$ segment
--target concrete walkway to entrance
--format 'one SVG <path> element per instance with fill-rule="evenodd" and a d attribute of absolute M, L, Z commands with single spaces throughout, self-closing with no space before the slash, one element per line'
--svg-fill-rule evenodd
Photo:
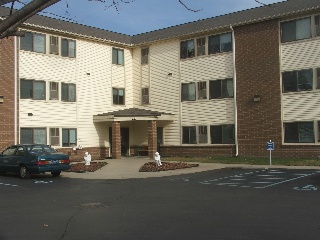
<path fill-rule="evenodd" d="M 232 164 L 208 163 L 199 163 L 198 162 L 199 166 L 190 168 L 155 172 L 139 172 L 139 170 L 145 163 L 154 161 L 146 157 L 123 157 L 120 159 L 112 159 L 100 160 L 109 163 L 100 169 L 94 172 L 77 173 L 73 172 L 64 172 L 60 175 L 67 178 L 90 179 L 122 179 L 143 178 L 158 177 L 171 176 L 206 171 L 219 169 L 226 168 L 245 168 L 252 169 L 257 168 L 259 169 L 276 168 L 307 169 L 316 169 L 320 171 L 320 167 L 308 166 L 302 166 L 296 167 L 292 166 L 262 165 L 254 165 Z"/>

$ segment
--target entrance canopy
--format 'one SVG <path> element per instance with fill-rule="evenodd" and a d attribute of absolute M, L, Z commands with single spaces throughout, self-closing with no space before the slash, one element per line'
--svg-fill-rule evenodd
<path fill-rule="evenodd" d="M 142 120 L 166 120 L 173 121 L 175 116 L 174 114 L 155 111 L 143 109 L 135 108 L 128 108 L 130 109 L 126 109 L 105 113 L 99 114 L 93 116 L 93 122 L 119 122 L 123 121 Z"/>

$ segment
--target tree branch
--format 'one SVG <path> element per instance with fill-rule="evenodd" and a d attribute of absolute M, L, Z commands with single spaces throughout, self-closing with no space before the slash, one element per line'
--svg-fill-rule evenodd
<path fill-rule="evenodd" d="M 15 12 L 11 15 L 2 21 L 0 23 L 0 39 L 6 37 L 10 36 L 10 32 L 11 33 L 15 34 L 17 32 L 17 28 L 24 22 L 31 17 L 44 9 L 60 1 L 61 0 L 33 0 L 28 4 Z"/>

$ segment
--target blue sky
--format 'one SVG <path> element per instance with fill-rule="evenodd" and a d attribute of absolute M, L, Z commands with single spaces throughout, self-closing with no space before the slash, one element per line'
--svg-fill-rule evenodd
<path fill-rule="evenodd" d="M 202 11 L 194 12 L 188 10 L 176 0 L 124 0 L 120 1 L 118 12 L 115 8 L 107 8 L 113 0 L 107 0 L 103 3 L 96 0 L 63 0 L 44 10 L 45 15 L 56 18 L 55 14 L 77 23 L 99 28 L 125 34 L 132 35 L 151 31 L 190 22 L 243 10 L 263 6 L 254 0 L 182 0 L 185 5 L 192 9 Z M 282 0 L 258 0 L 266 4 L 284 1 Z M 24 2 L 30 2 L 30 0 L 21 0 Z M 18 3 L 15 8 L 19 8 Z"/>

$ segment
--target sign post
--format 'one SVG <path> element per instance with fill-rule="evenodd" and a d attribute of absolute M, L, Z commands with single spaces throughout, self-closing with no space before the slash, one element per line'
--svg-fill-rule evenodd
<path fill-rule="evenodd" d="M 272 142 L 271 139 L 268 143 L 267 141 L 267 150 L 269 150 L 270 154 L 270 165 L 272 165 L 272 162 L 271 153 L 274 149 L 274 142 Z"/>

